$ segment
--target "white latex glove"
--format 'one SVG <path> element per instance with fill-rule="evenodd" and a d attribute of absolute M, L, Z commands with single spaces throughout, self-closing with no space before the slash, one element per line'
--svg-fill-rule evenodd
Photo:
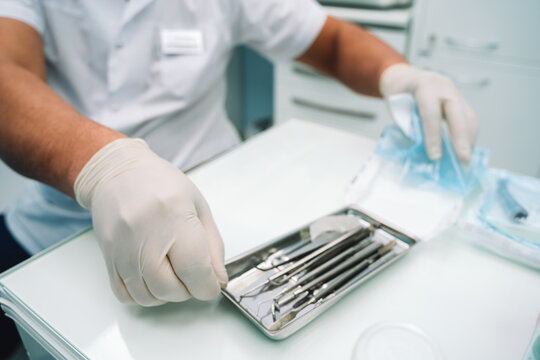
<path fill-rule="evenodd" d="M 449 78 L 434 72 L 422 70 L 408 64 L 394 64 L 385 70 L 380 79 L 380 92 L 385 98 L 391 95 L 407 92 L 413 94 L 416 98 L 420 115 L 422 119 L 427 152 L 429 157 L 434 160 L 440 158 L 442 154 L 441 147 L 441 128 L 443 118 L 448 122 L 449 128 L 455 152 L 461 160 L 468 161 L 471 155 L 478 127 L 476 115 Z"/>
<path fill-rule="evenodd" d="M 117 139 L 98 151 L 83 168 L 77 178 L 74 187 L 76 198 L 82 206 L 91 210 L 94 228 L 106 263 L 112 288 L 118 299 L 123 302 L 135 302 L 144 306 L 153 306 L 168 302 L 177 302 L 186 300 L 192 296 L 198 299 L 205 300 L 217 297 L 221 289 L 228 281 L 223 259 L 224 255 L 223 243 L 212 217 L 208 204 L 193 183 L 178 169 L 152 152 L 144 141 L 139 139 Z"/>

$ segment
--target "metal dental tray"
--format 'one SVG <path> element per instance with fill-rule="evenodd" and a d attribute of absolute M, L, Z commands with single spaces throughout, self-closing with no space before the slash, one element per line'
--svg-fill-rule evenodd
<path fill-rule="evenodd" d="M 284 339 L 304 326 L 354 288 L 404 255 L 418 241 L 413 238 L 374 219 L 355 207 L 349 206 L 328 215 L 352 217 L 362 225 L 346 234 L 336 234 L 333 239 L 328 240 L 328 250 L 322 247 L 297 259 L 292 254 L 301 253 L 303 248 L 308 249 L 310 242 L 310 225 L 315 223 L 318 219 L 276 240 L 271 241 L 228 261 L 226 265 L 230 280 L 227 287 L 221 291 L 246 316 L 271 339 Z M 319 277 L 330 276 L 332 271 L 338 275 L 317 283 L 317 276 L 307 277 L 313 272 L 317 273 L 317 267 L 323 266 L 327 267 L 318 272 Z M 371 255 L 361 258 L 357 248 Z M 354 264 L 336 273 L 348 263 Z M 351 253 L 357 256 L 360 260 L 356 262 Z M 297 292 L 304 295 L 295 298 Z M 307 266 L 306 270 L 300 271 L 303 266 Z M 314 282 L 316 286 L 306 287 Z M 317 257 L 317 251 L 323 253 Z M 352 239 L 352 233 L 357 237 Z M 305 292 L 301 285 L 307 288 Z"/>

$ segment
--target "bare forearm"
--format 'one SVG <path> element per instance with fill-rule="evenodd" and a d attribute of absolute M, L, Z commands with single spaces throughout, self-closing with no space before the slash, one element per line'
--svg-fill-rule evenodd
<path fill-rule="evenodd" d="M 318 37 L 308 51 L 297 59 L 311 66 L 336 78 L 356 92 L 367 95 L 376 96 L 381 96 L 379 89 L 379 79 L 386 68 L 397 63 L 405 63 L 406 61 L 399 53 L 361 27 L 328 16 L 327 21 Z"/>
<path fill-rule="evenodd" d="M 48 184 L 73 197 L 73 184 L 79 171 L 94 153 L 107 143 L 124 135 L 100 125 L 80 115 L 66 102 L 51 90 L 41 78 L 13 62 L 0 60 L 0 157 L 17 172 Z"/>
<path fill-rule="evenodd" d="M 364 94 L 374 96 L 380 96 L 379 87 L 379 80 L 385 69 L 394 64 L 407 61 L 402 56 L 389 46 L 381 41 L 364 29 L 348 23 L 342 22 L 343 29 L 339 34 L 337 42 L 337 52 L 335 66 L 333 70 L 335 77 L 355 91 Z"/>

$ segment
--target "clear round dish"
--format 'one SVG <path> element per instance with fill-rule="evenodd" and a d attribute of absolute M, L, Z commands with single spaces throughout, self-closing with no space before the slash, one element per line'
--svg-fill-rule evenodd
<path fill-rule="evenodd" d="M 383 322 L 370 327 L 363 332 L 357 341 L 354 348 L 352 356 L 352 360 L 444 360 L 445 358 L 441 349 L 425 332 L 412 324 L 402 323 Z"/>

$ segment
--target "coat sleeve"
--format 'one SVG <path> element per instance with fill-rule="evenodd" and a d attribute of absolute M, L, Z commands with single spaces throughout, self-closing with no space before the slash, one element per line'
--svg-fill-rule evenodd
<path fill-rule="evenodd" d="M 250 46 L 263 55 L 275 61 L 293 59 L 303 54 L 313 42 L 321 30 L 326 20 L 327 15 L 323 7 L 313 0 L 231 0 L 231 5 L 234 10 L 231 17 L 234 40 L 238 44 Z"/>

